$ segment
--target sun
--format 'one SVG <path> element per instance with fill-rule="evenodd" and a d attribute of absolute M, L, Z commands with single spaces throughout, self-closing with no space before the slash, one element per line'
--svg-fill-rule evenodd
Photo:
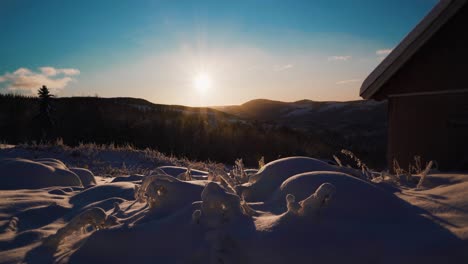
<path fill-rule="evenodd" d="M 210 75 L 206 73 L 201 73 L 197 75 L 196 75 L 193 82 L 194 86 L 195 89 L 200 92 L 205 92 L 210 89 L 212 84 L 212 80 Z"/>

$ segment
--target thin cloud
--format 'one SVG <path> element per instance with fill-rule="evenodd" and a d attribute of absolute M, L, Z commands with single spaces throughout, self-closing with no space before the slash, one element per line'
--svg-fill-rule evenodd
<path fill-rule="evenodd" d="M 291 64 L 287 64 L 285 65 L 277 66 L 275 67 L 275 71 L 284 71 L 290 69 L 294 67 L 295 66 Z"/>
<path fill-rule="evenodd" d="M 38 72 L 31 71 L 30 69 L 22 67 L 11 73 L 8 72 L 0 76 L 0 84 L 4 84 L 4 88 L 10 91 L 17 91 L 27 93 L 34 93 L 39 88 L 44 85 L 56 92 L 63 89 L 71 82 L 75 80 L 75 79 L 71 77 L 80 74 L 79 69 L 67 68 L 40 67 Z"/>
<path fill-rule="evenodd" d="M 332 56 L 328 57 L 328 61 L 347 61 L 352 59 L 352 56 L 348 55 L 344 55 L 346 56 Z"/>
<path fill-rule="evenodd" d="M 342 80 L 335 83 L 338 85 L 340 85 L 359 82 L 363 81 L 360 79 L 349 79 L 347 80 Z"/>
<path fill-rule="evenodd" d="M 79 75 L 80 73 L 80 71 L 76 69 L 70 68 L 57 68 L 46 66 L 48 67 L 41 67 L 39 68 L 42 73 L 43 74 L 47 76 L 55 76 L 59 74 L 62 74 L 70 76 Z"/>
<path fill-rule="evenodd" d="M 385 56 L 391 53 L 393 49 L 381 49 L 376 51 L 376 55 L 381 56 Z"/>

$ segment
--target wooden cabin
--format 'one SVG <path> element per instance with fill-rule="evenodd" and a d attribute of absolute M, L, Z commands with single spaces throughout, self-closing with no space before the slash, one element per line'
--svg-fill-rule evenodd
<path fill-rule="evenodd" d="M 409 164 L 414 162 L 414 156 L 419 155 L 423 161 L 435 160 L 441 170 L 455 171 L 460 170 L 468 170 L 468 7 L 467 0 L 441 0 L 431 11 L 376 68 L 364 81 L 360 90 L 360 96 L 365 99 L 388 100 L 388 138 L 387 159 L 389 168 L 392 169 L 393 159 L 397 160 L 402 168 L 407 169 Z"/>

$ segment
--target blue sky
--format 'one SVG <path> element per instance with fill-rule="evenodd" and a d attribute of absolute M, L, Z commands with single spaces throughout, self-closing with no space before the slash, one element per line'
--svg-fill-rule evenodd
<path fill-rule="evenodd" d="M 58 96 L 87 95 L 141 97 L 157 103 L 195 105 L 238 104 L 254 98 L 266 98 L 288 101 L 304 99 L 321 100 L 347 100 L 358 99 L 358 89 L 364 78 L 381 60 L 424 16 L 436 4 L 436 0 L 339 1 L 335 0 L 281 1 L 268 0 L 254 1 L 90 1 L 50 1 L 0 0 L 0 92 L 32 93 L 40 83 L 47 84 Z"/>

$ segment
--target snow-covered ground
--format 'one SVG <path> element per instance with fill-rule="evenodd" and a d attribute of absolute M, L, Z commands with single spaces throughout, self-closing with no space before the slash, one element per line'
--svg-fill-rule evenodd
<path fill-rule="evenodd" d="M 154 154 L 150 155 L 128 150 L 97 149 L 90 151 L 62 148 L 39 148 L 35 150 L 17 147 L 0 150 L 0 263 L 440 263 L 468 263 L 468 174 L 433 173 L 428 175 L 423 187 L 417 189 L 384 182 L 374 183 L 359 178 L 359 171 L 331 165 L 315 159 L 303 157 L 291 157 L 268 163 L 259 172 L 251 171 L 234 179 L 218 166 L 205 166 L 210 172 L 204 171 L 200 163 L 192 163 Z M 117 167 L 111 177 L 101 177 L 112 165 Z M 141 168 L 141 174 L 123 173 L 130 168 Z M 87 170 L 74 168 L 88 164 Z"/>

